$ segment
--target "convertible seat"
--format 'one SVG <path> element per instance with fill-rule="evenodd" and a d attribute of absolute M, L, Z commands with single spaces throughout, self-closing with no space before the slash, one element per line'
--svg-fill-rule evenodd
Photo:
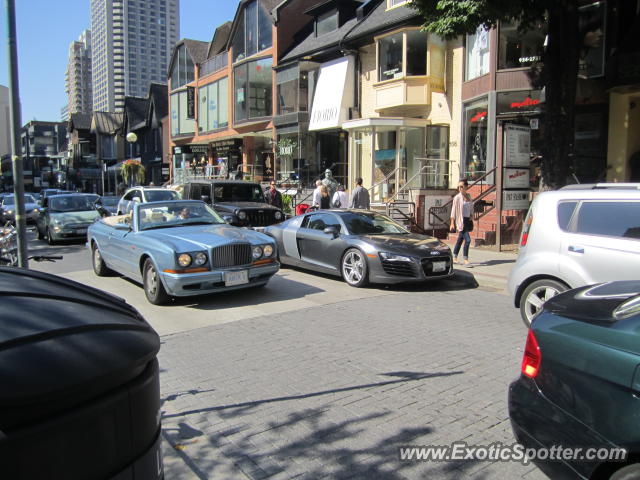
<path fill-rule="evenodd" d="M 119 223 L 123 223 L 130 224 L 131 222 L 131 213 L 124 215 L 117 215 L 106 217 L 102 219 L 102 222 L 113 227 L 114 226 Z"/>

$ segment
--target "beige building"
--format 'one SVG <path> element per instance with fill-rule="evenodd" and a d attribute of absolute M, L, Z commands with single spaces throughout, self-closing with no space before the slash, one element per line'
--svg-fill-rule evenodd
<path fill-rule="evenodd" d="M 93 105 L 92 90 L 91 57 L 91 30 L 85 30 L 76 41 L 72 42 L 69 48 L 68 63 L 65 80 L 68 99 L 68 105 L 61 113 L 63 122 L 68 120 L 70 114 L 77 113 L 91 114 Z"/>

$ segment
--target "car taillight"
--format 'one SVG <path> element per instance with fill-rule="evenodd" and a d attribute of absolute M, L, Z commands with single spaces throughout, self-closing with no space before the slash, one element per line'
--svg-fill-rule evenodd
<path fill-rule="evenodd" d="M 532 223 L 533 217 L 533 216 L 531 212 L 530 211 L 524 223 L 523 227 L 521 239 L 521 245 L 522 247 L 526 246 L 528 239 L 529 231 Z"/>
<path fill-rule="evenodd" d="M 522 374 L 530 378 L 535 378 L 538 373 L 541 361 L 541 353 L 536 339 L 531 329 L 530 329 L 527 337 L 521 370 Z"/>

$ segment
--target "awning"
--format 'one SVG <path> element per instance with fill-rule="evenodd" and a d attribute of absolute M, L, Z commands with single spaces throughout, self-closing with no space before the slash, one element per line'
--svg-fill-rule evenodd
<path fill-rule="evenodd" d="M 322 64 L 314 98 L 308 131 L 339 128 L 343 122 L 348 119 L 348 109 L 353 106 L 354 57 L 348 56 Z"/>

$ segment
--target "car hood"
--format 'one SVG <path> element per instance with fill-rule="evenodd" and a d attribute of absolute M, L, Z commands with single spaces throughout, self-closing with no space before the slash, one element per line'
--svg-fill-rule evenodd
<path fill-rule="evenodd" d="M 177 227 L 145 231 L 140 232 L 146 237 L 154 239 L 160 242 L 172 244 L 176 250 L 187 251 L 198 249 L 205 249 L 228 243 L 232 243 L 245 242 L 253 244 L 257 244 L 274 243 L 271 238 L 261 233 L 246 229 L 232 226 L 227 224 L 222 224 L 218 225 L 200 225 Z"/>
<path fill-rule="evenodd" d="M 89 211 L 69 212 L 50 212 L 50 219 L 55 220 L 61 223 L 82 223 L 91 222 L 100 217 L 100 213 L 94 210 Z"/>
<path fill-rule="evenodd" d="M 25 203 L 24 206 L 25 211 L 30 211 L 34 209 L 40 207 L 35 203 Z M 15 209 L 15 204 L 11 205 L 4 206 L 4 210 L 10 211 L 14 211 Z"/>
<path fill-rule="evenodd" d="M 266 203 L 256 202 L 218 202 L 214 205 L 217 207 L 223 208 L 226 210 L 232 211 L 236 209 L 263 209 L 276 210 L 277 208 L 273 206 Z"/>
<path fill-rule="evenodd" d="M 425 255 L 432 251 L 436 251 L 444 253 L 448 253 L 449 249 L 447 245 L 441 242 L 437 238 L 416 234 L 391 234 L 387 235 L 363 235 L 359 237 L 381 251 L 390 251 L 396 253 L 402 253 L 410 255 L 419 256 Z"/>

